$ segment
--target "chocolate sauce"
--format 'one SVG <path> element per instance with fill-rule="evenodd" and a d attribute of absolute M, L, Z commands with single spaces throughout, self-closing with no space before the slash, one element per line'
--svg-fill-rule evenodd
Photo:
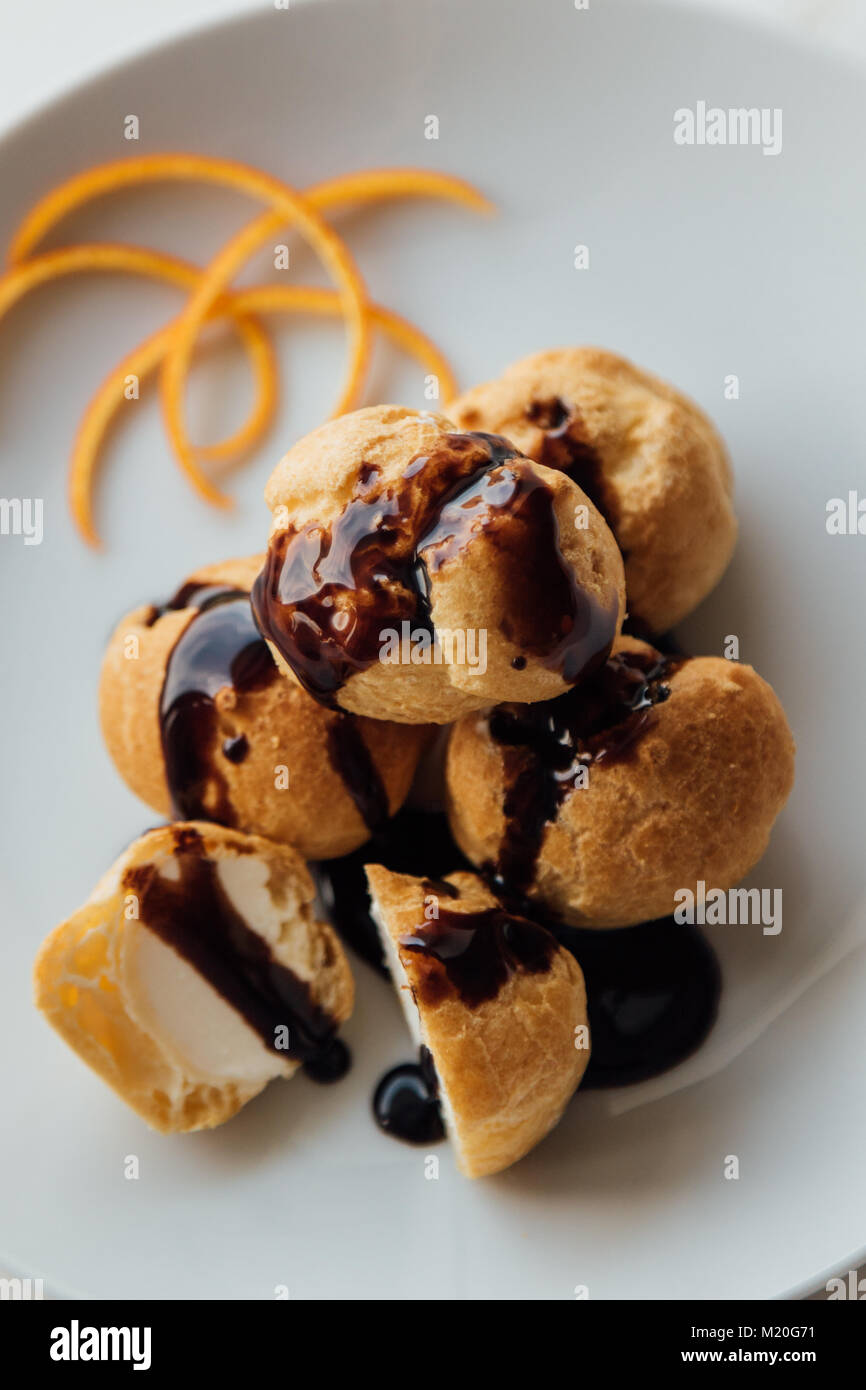
<path fill-rule="evenodd" d="M 430 1052 L 422 1045 L 418 1064 L 406 1063 L 395 1067 L 380 1080 L 375 1091 L 372 1104 L 375 1119 L 380 1128 L 391 1136 L 413 1144 L 431 1144 L 443 1140 L 445 1132 L 438 1101 L 438 1084 Z"/>
<path fill-rule="evenodd" d="M 304 1064 L 304 1071 L 309 1078 L 319 1084 L 331 1084 L 343 1078 L 351 1067 L 351 1054 L 345 1042 L 338 1037 L 334 1037 L 329 1044 L 325 1045 L 315 1056 L 307 1059 Z"/>
<path fill-rule="evenodd" d="M 204 584 L 194 579 L 185 582 L 165 604 L 157 608 L 157 616 L 161 616 L 168 611 L 178 611 L 191 607 L 203 609 L 229 595 L 239 595 L 243 592 L 230 586 L 221 584 Z"/>
<path fill-rule="evenodd" d="M 506 558 L 497 577 L 504 616 L 501 625 L 506 638 L 572 684 L 606 657 L 616 630 L 616 602 L 607 611 L 579 587 L 561 552 L 559 528 L 551 488 L 539 478 L 528 461 L 518 458 L 485 470 L 452 500 L 444 503 L 434 524 L 418 544 L 417 552 L 428 582 L 445 563 L 462 553 L 474 535 L 481 533 Z"/>
<path fill-rule="evenodd" d="M 456 870 L 472 868 L 453 842 L 445 815 L 404 808 L 364 845 L 350 855 L 309 865 L 317 886 L 322 909 L 343 940 L 364 960 L 383 975 L 388 975 L 376 926 L 370 914 L 370 904 L 364 865 L 377 862 L 392 871 L 423 877 L 428 873 L 441 877 Z"/>
<path fill-rule="evenodd" d="M 235 823 L 234 809 L 216 755 L 220 719 L 213 699 L 222 688 L 232 687 L 239 696 L 262 688 L 278 675 L 276 665 L 254 622 L 247 593 L 227 586 L 204 586 L 191 583 L 184 586 L 160 612 L 194 607 L 198 612 L 178 638 L 168 660 L 160 699 L 160 723 L 166 775 L 175 815 L 182 819 L 209 819 L 230 826 Z M 245 737 L 223 741 L 220 752 L 229 762 L 239 763 L 249 751 Z"/>
<path fill-rule="evenodd" d="M 353 673 L 367 669 L 379 658 L 381 629 L 398 627 L 404 619 L 426 620 L 417 590 L 415 541 L 431 526 L 445 497 L 463 481 L 514 453 L 504 440 L 492 445 L 484 435 L 449 435 L 435 451 L 412 459 L 398 484 L 383 485 L 378 469 L 369 464 L 362 467 L 354 493 L 337 519 L 328 528 L 309 523 L 299 529 L 292 527 L 272 538 L 264 568 L 254 584 L 252 600 L 260 630 L 275 643 L 305 688 L 321 702 L 333 704 L 338 690 Z"/>
<path fill-rule="evenodd" d="M 239 764 L 244 761 L 249 751 L 249 744 L 245 735 L 239 735 L 225 740 L 222 745 L 223 756 L 229 761 L 235 764 Z"/>
<path fill-rule="evenodd" d="M 369 464 L 361 470 L 354 494 L 332 525 L 292 527 L 272 538 L 265 565 L 253 588 L 252 601 L 259 628 L 276 646 L 308 692 L 323 703 L 334 705 L 340 688 L 352 674 L 370 668 L 379 657 L 384 629 L 399 630 L 405 620 L 432 632 L 429 617 L 430 574 L 460 553 L 480 529 L 508 554 L 513 587 L 504 603 L 512 636 L 573 682 L 608 649 L 615 633 L 616 612 L 604 613 L 576 584 L 560 553 L 551 490 L 535 476 L 528 462 L 503 437 L 481 433 L 447 434 L 432 452 L 413 458 L 398 483 L 384 484 L 377 469 Z"/>
<path fill-rule="evenodd" d="M 671 695 L 666 681 L 678 664 L 654 650 L 647 652 L 622 652 L 612 657 L 581 684 L 555 700 L 527 705 L 507 704 L 496 707 L 488 718 L 491 737 L 502 747 L 505 778 L 504 812 L 505 831 L 493 875 L 512 892 L 525 893 L 531 886 L 546 827 L 556 818 L 562 800 L 577 785 L 581 771 L 592 763 L 622 761 L 633 755 L 637 742 L 655 720 L 654 707 Z"/>
<path fill-rule="evenodd" d="M 460 890 L 456 885 L 443 878 L 425 877 L 422 881 L 422 886 L 426 895 L 456 899 L 460 897 Z"/>
<path fill-rule="evenodd" d="M 218 731 L 218 717 L 213 698 L 220 689 L 231 685 L 239 696 L 262 688 L 278 676 L 278 669 L 255 623 L 248 594 L 225 585 L 200 585 L 190 580 L 165 605 L 153 608 L 149 626 L 166 612 L 194 607 L 198 613 L 177 641 L 170 656 L 163 685 L 160 713 L 165 764 L 175 815 L 184 819 L 208 819 L 230 826 L 236 823 L 234 808 L 214 753 Z M 374 762 L 353 718 L 338 712 L 327 736 L 329 758 L 367 825 L 373 831 L 388 818 L 387 795 Z M 221 754 L 229 762 L 238 766 L 250 753 L 248 738 L 242 734 L 222 740 Z"/>
<path fill-rule="evenodd" d="M 566 405 L 560 398 L 554 397 L 547 401 L 532 401 L 525 411 L 527 419 L 544 431 L 542 444 L 536 455 L 538 461 L 548 467 L 563 472 L 572 479 L 591 500 L 611 528 L 615 530 L 617 515 L 616 499 L 606 481 L 600 456 L 586 437 L 586 428 L 579 411 Z"/>
<path fill-rule="evenodd" d="M 357 724 L 352 717 L 337 712 L 327 732 L 327 749 L 330 762 L 341 778 L 346 790 L 354 802 L 366 825 L 372 831 L 378 830 L 387 820 L 389 813 L 387 793 L 374 761 Z"/>
<path fill-rule="evenodd" d="M 722 983 L 717 957 L 697 928 L 668 918 L 614 930 L 577 929 L 561 925 L 553 928 L 562 944 L 574 954 L 583 971 L 586 982 L 592 1051 L 581 1088 L 599 1088 L 630 1084 L 658 1074 L 678 1064 L 701 1045 L 715 1022 Z"/>
<path fill-rule="evenodd" d="M 215 863 L 205 857 L 200 835 L 188 825 L 177 832 L 174 861 L 179 875 L 175 880 L 159 873 L 154 863 L 127 870 L 123 887 L 138 898 L 140 920 L 198 972 L 251 1027 L 270 1051 L 303 1063 L 314 1079 L 325 1079 L 321 1073 L 333 1068 L 332 1053 L 337 1025 L 315 1001 L 309 985 L 272 955 L 267 943 L 238 912 L 221 885 Z M 278 1046 L 283 1040 L 287 1029 L 287 1046 Z"/>
<path fill-rule="evenodd" d="M 495 996 L 514 973 L 539 974 L 548 971 L 557 948 L 556 938 L 538 924 L 495 907 L 464 913 L 439 904 L 437 917 L 424 921 L 400 938 L 400 946 L 419 958 L 412 983 L 414 997 L 428 1005 L 435 1005 L 456 994 L 467 1008 L 474 1008 Z"/>

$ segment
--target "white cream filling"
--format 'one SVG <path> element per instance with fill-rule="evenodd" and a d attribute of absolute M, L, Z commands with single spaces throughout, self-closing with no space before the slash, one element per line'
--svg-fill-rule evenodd
<path fill-rule="evenodd" d="M 253 855 L 233 855 L 218 859 L 216 867 L 220 885 L 237 911 L 251 927 L 268 942 L 272 949 L 279 948 L 283 935 L 283 924 L 287 918 L 293 918 L 300 914 L 300 902 L 295 898 L 286 897 L 277 905 L 272 897 L 269 885 L 270 869 L 268 863 Z"/>
<path fill-rule="evenodd" d="M 279 1075 L 290 1075 L 298 1064 L 267 1047 L 254 1029 L 182 956 L 147 928 L 146 921 L 125 923 L 123 959 L 124 988 L 128 1011 L 136 1023 L 155 1040 L 164 1054 L 187 1075 L 196 1079 L 261 1084 Z M 280 942 L 289 908 L 276 909 L 267 887 L 268 865 L 253 856 L 230 856 L 217 861 L 217 873 L 222 887 L 244 921 L 273 947 Z M 178 865 L 168 858 L 158 864 L 158 871 L 169 878 L 177 877 Z"/>

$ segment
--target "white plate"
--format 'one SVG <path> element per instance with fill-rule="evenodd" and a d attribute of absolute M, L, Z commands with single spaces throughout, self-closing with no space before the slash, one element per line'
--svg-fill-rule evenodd
<path fill-rule="evenodd" d="M 558 1130 L 534 1155 L 497 1180 L 468 1184 L 442 1147 L 439 1181 L 424 1180 L 423 1153 L 392 1143 L 372 1126 L 368 1099 L 377 1076 L 410 1052 L 395 997 L 359 965 L 359 1005 L 347 1033 L 358 1063 L 341 1087 L 277 1084 L 220 1131 L 167 1139 L 151 1134 L 55 1037 L 30 1007 L 30 965 L 42 935 L 83 900 L 110 859 L 154 816 L 123 789 L 99 741 L 95 695 L 102 646 L 116 617 L 139 600 L 165 595 L 197 563 L 261 548 L 267 523 L 260 490 L 274 459 L 329 408 L 342 366 L 342 337 L 327 324 L 280 330 L 288 381 L 283 419 L 255 465 L 236 479 L 237 512 L 218 516 L 191 496 L 170 462 L 151 389 L 113 443 L 99 509 L 108 552 L 92 556 L 74 538 L 64 502 L 65 460 L 79 411 L 105 370 L 177 304 L 172 291 L 90 279 L 44 290 L 0 326 L 3 494 L 45 498 L 44 544 L 3 536 L 3 843 L 2 1256 L 57 1288 L 104 1296 L 271 1298 L 276 1284 L 300 1298 L 571 1298 L 580 1284 L 594 1297 L 774 1297 L 843 1262 L 866 1241 L 862 1064 L 866 1039 L 862 818 L 864 648 L 859 610 L 866 539 L 825 534 L 825 501 L 861 484 L 864 443 L 862 79 L 842 64 L 701 13 L 607 0 L 582 13 L 567 0 L 372 0 L 309 5 L 294 1 L 155 52 L 83 89 L 17 130 L 1 145 L 2 242 L 34 198 L 70 172 L 107 158 L 177 147 L 248 159 L 301 185 L 358 166 L 419 163 L 458 172 L 481 184 L 501 206 L 495 222 L 432 204 L 373 209 L 353 219 L 350 235 L 375 296 L 417 319 L 450 352 L 464 384 L 493 375 L 512 358 L 555 343 L 596 342 L 622 351 L 689 390 L 719 422 L 735 458 L 742 536 L 730 574 L 683 630 L 694 650 L 718 653 L 728 632 L 781 693 L 799 742 L 798 785 L 752 883 L 784 889 L 784 931 L 773 938 L 745 926 L 715 932 L 727 979 L 719 1027 L 702 1054 L 657 1086 L 578 1097 Z M 249 212 L 230 194 L 173 188 L 110 201 L 70 222 L 63 233 L 157 243 L 202 260 Z M 784 109 L 784 146 L 777 158 L 752 147 L 677 147 L 672 112 L 698 102 Z M 247 379 L 229 351 L 196 384 L 194 417 L 213 436 L 235 421 L 247 402 Z M 422 404 L 420 370 L 381 353 L 369 395 Z M 142 121 L 138 146 L 121 138 L 128 113 Z M 591 270 L 573 269 L 574 244 L 590 246 Z M 723 399 L 728 373 L 740 378 L 740 400 Z M 123 1178 L 127 1154 L 139 1155 L 140 1179 Z M 440 117 L 439 142 L 423 138 L 429 114 Z M 740 1157 L 739 1181 L 723 1177 L 729 1154 Z"/>

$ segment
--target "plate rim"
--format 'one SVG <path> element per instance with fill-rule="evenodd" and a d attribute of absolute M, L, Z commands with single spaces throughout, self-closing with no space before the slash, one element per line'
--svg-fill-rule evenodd
<path fill-rule="evenodd" d="M 89 92 L 100 84 L 116 80 L 137 66 L 148 64 L 203 35 L 212 35 L 253 22 L 263 23 L 267 10 L 239 6 L 217 19 L 200 18 L 181 31 L 142 45 L 133 53 L 105 65 L 84 79 L 66 82 L 53 96 L 0 127 L 0 157 L 19 140 L 32 139 L 41 120 L 61 115 L 64 105 L 86 99 Z M 729 9 L 722 0 L 703 0 L 699 6 L 686 0 L 613 0 L 613 4 L 623 10 L 656 8 L 679 14 L 696 25 L 716 23 L 746 36 L 750 33 L 772 41 L 809 62 L 839 66 L 862 83 L 866 81 L 866 62 L 834 46 L 823 33 L 810 34 L 801 27 L 793 29 L 763 11 L 754 14 Z M 822 1284 L 845 1268 L 856 1268 L 866 1262 L 866 1243 L 849 1255 L 816 1273 L 812 1278 L 775 1295 L 776 1300 L 795 1301 L 820 1291 Z M 36 1276 L 30 1271 L 30 1277 L 44 1277 L 50 1297 L 62 1299 L 85 1297 L 48 1276 Z M 353 0 L 291 0 L 292 8 L 348 6 Z M 3 1263 L 23 1268 L 13 1256 L 2 1254 Z M 427 5 L 431 0 L 402 0 L 402 4 Z M 371 7 L 387 4 L 390 0 L 367 0 Z M 69 177 L 76 171 L 72 165 Z"/>

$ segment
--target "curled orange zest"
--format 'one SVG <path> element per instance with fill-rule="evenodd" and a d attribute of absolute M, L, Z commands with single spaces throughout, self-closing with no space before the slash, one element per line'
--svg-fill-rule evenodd
<path fill-rule="evenodd" d="M 158 369 L 170 347 L 176 326 L 170 323 L 137 347 L 104 381 L 85 412 L 74 447 L 70 473 L 70 500 L 73 517 L 82 536 L 89 545 L 98 546 L 99 540 L 92 514 L 93 483 L 100 451 L 106 434 L 124 398 L 124 385 L 129 376 L 136 376 L 141 381 Z M 224 310 L 244 320 L 247 314 L 304 313 L 338 318 L 343 310 L 338 293 L 330 288 L 299 286 L 263 285 L 242 290 L 231 296 Z M 440 398 L 446 403 L 456 392 L 456 384 L 448 363 L 433 342 L 410 322 L 381 306 L 368 304 L 371 320 L 397 345 L 415 357 L 437 381 Z"/>
<path fill-rule="evenodd" d="M 49 252 L 10 270 L 0 277 L 0 319 L 27 293 L 44 284 L 73 273 L 121 271 L 174 284 L 183 289 L 191 289 L 196 285 L 201 273 L 199 267 L 167 254 L 140 247 L 108 243 L 90 243 Z M 238 321 L 236 325 L 240 337 L 247 349 L 258 384 L 258 394 L 250 417 L 235 434 L 217 443 L 199 447 L 198 452 L 204 457 L 218 460 L 235 456 L 249 449 L 266 429 L 275 410 L 277 398 L 277 370 L 272 348 L 261 328 L 249 321 Z"/>
<path fill-rule="evenodd" d="M 334 413 L 342 413 L 357 404 L 369 355 L 370 323 L 374 323 L 431 367 L 445 400 L 456 391 L 449 367 L 432 343 L 414 325 L 368 302 L 365 287 L 346 245 L 319 215 L 324 208 L 396 198 L 441 197 L 480 211 L 492 211 L 492 205 L 468 182 L 436 171 L 413 168 L 369 169 L 318 183 L 302 193 L 265 172 L 240 162 L 182 153 L 165 153 L 112 162 L 78 174 L 47 194 L 22 221 L 9 248 L 10 270 L 0 280 L 0 316 L 31 287 L 75 270 L 124 270 L 166 280 L 191 291 L 187 306 L 177 319 L 130 354 L 103 384 L 85 416 L 74 451 L 70 482 L 74 518 L 86 539 L 96 541 L 89 505 L 93 473 L 100 444 L 129 375 L 143 376 L 162 364 L 162 399 L 168 434 L 183 471 L 202 496 L 218 506 L 230 501 L 199 468 L 197 458 L 225 459 L 247 450 L 265 431 L 277 404 L 276 367 L 271 346 L 254 317 L 255 312 L 286 311 L 342 315 L 347 320 L 350 352 L 349 368 Z M 234 236 L 204 271 L 174 257 L 140 248 L 107 244 L 70 248 L 23 261 L 59 220 L 95 197 L 139 184 L 166 180 L 211 182 L 231 187 L 267 204 L 268 209 Z M 200 329 L 208 319 L 230 313 L 259 380 L 256 401 L 250 417 L 233 437 L 195 450 L 187 437 L 184 419 L 185 382 Z M 232 296 L 228 287 L 242 266 L 277 230 L 286 225 L 296 226 L 320 257 L 339 290 L 264 285 Z"/>

